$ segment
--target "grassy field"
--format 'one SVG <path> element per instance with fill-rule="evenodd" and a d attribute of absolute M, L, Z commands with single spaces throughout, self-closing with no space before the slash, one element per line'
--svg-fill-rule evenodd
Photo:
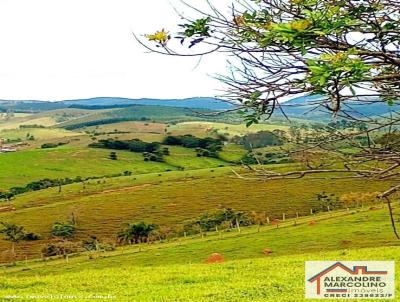
<path fill-rule="evenodd" d="M 119 132 L 124 132 L 139 133 L 139 134 L 143 133 L 147 133 L 164 134 L 166 128 L 166 124 L 161 123 L 145 122 L 128 121 L 124 122 L 95 126 L 87 127 L 84 129 L 85 131 L 104 132 L 108 133 Z"/>
<path fill-rule="evenodd" d="M 181 131 L 182 132 L 188 131 L 196 133 L 201 131 L 208 133 L 216 132 L 230 136 L 241 135 L 252 133 L 260 131 L 284 130 L 288 130 L 289 126 L 278 124 L 256 124 L 251 127 L 247 127 L 242 124 L 231 124 L 215 122 L 185 122 L 172 126 L 168 130 L 177 132 Z"/>
<path fill-rule="evenodd" d="M 13 129 L 18 129 L 22 125 L 39 125 L 47 127 L 56 125 L 56 124 L 73 120 L 79 118 L 87 117 L 95 113 L 98 114 L 106 110 L 98 110 L 96 111 L 70 108 L 61 109 L 53 110 L 35 114 L 18 113 L 14 113 L 12 117 L 6 119 L 6 115 L 0 116 L 0 130 Z"/>
<path fill-rule="evenodd" d="M 241 160 L 247 153 L 247 151 L 241 146 L 240 146 L 233 144 L 229 144 L 225 146 L 224 146 L 223 150 L 218 153 L 219 154 L 219 158 L 228 162 L 237 162 Z"/>
<path fill-rule="evenodd" d="M 63 129 L 59 129 L 37 128 L 25 128 L 21 129 L 14 129 L 4 130 L 0 132 L 0 137 L 6 139 L 15 140 L 19 139 L 22 140 L 26 140 L 28 136 L 34 136 L 35 140 L 40 140 L 40 141 L 44 140 L 61 139 L 66 139 L 80 135 L 77 132 L 67 131 Z"/>
<path fill-rule="evenodd" d="M 173 146 L 167 146 L 170 151 L 170 156 L 165 156 L 165 161 L 169 164 L 176 167 L 181 167 L 187 170 L 194 169 L 214 168 L 216 167 L 228 165 L 228 163 L 219 159 L 215 158 L 205 157 L 197 157 L 195 149 L 190 149 L 181 147 Z M 229 153 L 228 149 L 226 152 Z"/>
<path fill-rule="evenodd" d="M 161 142 L 165 138 L 166 134 L 166 130 L 167 124 L 160 123 L 132 121 L 126 121 L 117 123 L 102 125 L 87 127 L 78 130 L 88 133 L 92 134 L 96 134 L 96 138 L 99 140 L 103 139 L 112 138 L 123 140 L 139 139 L 143 141 L 150 142 Z"/>
<path fill-rule="evenodd" d="M 257 180 L 243 180 L 236 178 L 229 167 L 188 171 L 176 171 L 107 179 L 105 183 L 100 180 L 89 181 L 84 186 L 78 183 L 64 187 L 61 193 L 55 188 L 34 192 L 18 196 L 14 201 L 16 211 L 0 213 L 0 221 L 14 222 L 44 236 L 44 240 L 39 244 L 35 242 L 27 242 L 20 245 L 21 256 L 36 257 L 40 254 L 40 245 L 48 240 L 51 227 L 54 222 L 68 220 L 73 212 L 78 222 L 77 240 L 82 240 L 94 235 L 105 240 L 113 241 L 117 232 L 127 223 L 145 221 L 180 230 L 184 224 L 204 213 L 209 212 L 221 207 L 230 207 L 236 210 L 264 212 L 271 218 L 281 218 L 284 212 L 287 218 L 295 217 L 297 212 L 301 215 L 309 215 L 311 208 L 319 207 L 315 195 L 324 191 L 340 195 L 347 192 L 377 191 L 390 184 L 379 182 L 366 184 L 362 181 L 352 180 L 338 180 L 332 183 L 327 179 L 313 179 L 273 181 L 265 183 Z M 0 249 L 6 249 L 8 243 L 0 239 Z M 45 214 L 46 220 L 42 219 Z"/>
<path fill-rule="evenodd" d="M 112 162 L 108 157 L 112 150 L 88 148 L 86 147 L 89 142 L 88 137 L 77 136 L 72 138 L 71 144 L 52 149 L 35 149 L 25 150 L 13 153 L 0 154 L 0 168 L 2 172 L 0 176 L 0 189 L 4 189 L 16 186 L 24 185 L 32 181 L 47 178 L 56 179 L 54 178 L 102 176 L 121 173 L 125 171 L 130 171 L 135 175 L 153 172 L 164 172 L 168 170 L 186 169 L 184 170 L 211 168 L 228 165 L 230 164 L 226 161 L 214 158 L 198 157 L 193 149 L 172 146 L 168 146 L 171 155 L 165 157 L 165 163 L 151 162 L 144 162 L 142 154 L 138 153 L 123 151 L 116 151 L 118 156 L 118 160 Z M 243 152 L 239 153 L 240 148 L 226 148 L 222 153 L 227 160 L 240 156 Z M 34 129 L 38 131 L 33 133 L 46 132 L 46 136 L 50 134 L 54 131 L 64 133 L 64 130 L 58 129 Z M 49 141 L 58 141 L 58 139 L 48 140 Z M 79 141 L 72 141 L 79 137 Z"/>
<path fill-rule="evenodd" d="M 289 127 L 285 125 L 275 124 L 260 124 L 250 128 L 243 125 L 225 123 L 209 122 L 192 122 L 170 123 L 155 123 L 150 121 L 144 122 L 138 122 L 130 121 L 126 122 L 122 122 L 105 125 L 86 127 L 79 131 L 104 132 L 110 134 L 116 131 L 130 132 L 118 134 L 121 139 L 138 138 L 148 141 L 148 135 L 153 133 L 153 141 L 160 141 L 167 135 L 173 135 L 177 136 L 190 134 L 199 137 L 206 137 L 208 136 L 215 137 L 217 133 L 222 134 L 226 134 L 230 136 L 243 135 L 264 130 L 268 130 L 271 131 L 276 129 L 283 130 L 287 130 Z"/>
<path fill-rule="evenodd" d="M 291 221 L 277 229 L 266 226 L 261 228 L 260 233 L 254 228 L 245 229 L 240 233 L 209 234 L 205 239 L 184 239 L 174 242 L 121 249 L 96 256 L 90 261 L 85 254 L 68 260 L 36 261 L 21 262 L 15 267 L 2 267 L 3 274 L 0 278 L 0 295 L 4 300 L 7 295 L 19 296 L 21 301 L 28 301 L 29 295 L 59 295 L 60 301 L 83 301 L 89 297 L 102 296 L 104 300 L 113 299 L 117 301 L 289 301 L 304 301 L 304 260 L 360 260 L 400 260 L 399 245 L 392 233 L 386 210 L 371 211 L 353 212 L 347 214 L 333 213 L 331 218 L 325 216 L 315 217 L 312 225 L 301 219 L 295 227 Z M 204 264 L 204 260 L 214 251 L 224 255 L 225 262 L 218 264 Z M 270 248 L 273 252 L 265 257 L 262 252 L 264 248 Z M 62 299 L 61 295 L 70 295 L 69 299 Z M 381 248 L 372 248 L 378 244 Z"/>
<path fill-rule="evenodd" d="M 97 295 L 98 301 L 303 301 L 304 260 L 380 260 L 400 260 L 400 243 L 394 237 L 387 210 L 382 203 L 362 208 L 312 214 L 311 209 L 321 209 L 317 194 L 324 192 L 339 197 L 346 193 L 384 191 L 392 184 L 388 181 L 366 181 L 353 178 L 344 179 L 310 178 L 265 181 L 258 179 L 236 164 L 248 151 L 233 143 L 225 145 L 218 158 L 197 157 L 196 150 L 168 145 L 170 155 L 164 157 L 165 162 L 145 162 L 141 153 L 117 151 L 118 160 L 109 160 L 111 150 L 87 148 L 92 141 L 110 138 L 125 140 L 136 138 L 149 142 L 162 141 L 166 135 L 180 135 L 191 134 L 198 137 L 225 135 L 229 137 L 265 130 L 288 130 L 288 124 L 261 124 L 248 128 L 242 125 L 214 122 L 192 121 L 198 119 L 206 119 L 185 108 L 162 108 L 147 106 L 134 106 L 128 108 L 104 110 L 63 109 L 31 115 L 19 115 L 9 120 L 0 120 L 0 137 L 25 140 L 28 133 L 35 138 L 26 149 L 14 153 L 0 154 L 0 191 L 46 178 L 102 177 L 94 180 L 53 188 L 17 195 L 12 201 L 12 208 L 0 206 L 0 221 L 14 223 L 42 236 L 42 240 L 21 242 L 16 246 L 17 260 L 23 260 L 15 265 L 0 265 L 0 300 L 32 301 L 30 295 L 53 301 L 84 301 Z M 279 219 L 279 228 L 274 224 L 211 232 L 146 244 L 118 247 L 115 251 L 72 255 L 68 258 L 40 259 L 42 246 L 54 240 L 49 232 L 54 222 L 66 222 L 73 216 L 78 228 L 73 241 L 80 242 L 93 236 L 113 245 L 116 241 L 116 234 L 129 223 L 145 221 L 181 234 L 184 225 L 201 215 L 223 208 L 230 208 L 248 213 L 255 212 L 266 215 L 270 220 Z M 10 243 L 2 238 L 0 242 L 0 262 L 10 262 Z M 211 265 L 203 263 L 205 259 L 215 251 L 225 257 L 225 263 Z M 265 165 L 267 170 L 282 171 L 297 170 L 300 164 Z M 110 120 L 119 118 L 136 120 L 86 127 L 83 123 L 99 120 Z M 68 142 L 68 144 L 52 149 L 39 149 L 44 142 Z M 282 147 L 268 147 L 254 150 L 259 153 L 280 152 Z M 42 125 L 49 128 L 18 129 L 20 125 Z M 394 203 L 395 221 L 400 219 L 400 205 Z M 83 126 L 68 131 L 60 127 L 77 124 Z M 130 176 L 105 177 L 125 172 L 133 172 Z M 266 247 L 273 252 L 267 256 L 262 253 Z M 240 180 L 235 172 L 248 177 Z M 151 120 L 140 121 L 144 117 Z"/>
<path fill-rule="evenodd" d="M 121 173 L 128 170 L 136 174 L 155 172 L 159 172 L 175 168 L 165 163 L 144 162 L 142 154 L 124 151 L 118 151 L 118 160 L 114 161 L 107 158 L 111 150 L 87 148 L 73 148 L 67 146 L 54 149 L 41 149 L 27 150 L 20 152 L 0 154 L 0 168 L 2 172 L 0 176 L 0 188 L 4 189 L 14 186 L 24 185 L 32 181 L 47 178 L 55 179 L 55 178 L 99 176 Z"/>

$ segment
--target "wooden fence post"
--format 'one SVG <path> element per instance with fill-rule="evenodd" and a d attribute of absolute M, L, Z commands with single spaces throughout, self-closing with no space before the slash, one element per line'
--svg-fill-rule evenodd
<path fill-rule="evenodd" d="M 239 234 L 241 232 L 240 225 L 238 220 L 236 217 L 236 224 Z"/>

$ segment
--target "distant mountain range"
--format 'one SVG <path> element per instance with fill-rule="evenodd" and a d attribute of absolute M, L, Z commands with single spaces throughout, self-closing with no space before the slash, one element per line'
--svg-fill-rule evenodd
<path fill-rule="evenodd" d="M 125 107 L 135 105 L 139 105 L 162 106 L 197 109 L 220 110 L 232 109 L 233 105 L 220 99 L 209 97 L 197 97 L 182 99 L 153 99 L 147 98 L 137 99 L 106 97 L 96 97 L 98 98 L 83 99 L 69 100 L 54 102 L 38 101 L 30 100 L 14 101 L 0 100 L 0 109 L 8 109 L 24 111 L 41 111 L 59 109 L 72 107 L 79 108 L 95 109 L 111 107 Z"/>
<path fill-rule="evenodd" d="M 124 105 L 140 105 L 161 106 L 176 107 L 193 108 L 215 110 L 224 110 L 229 109 L 233 107 L 233 105 L 227 102 L 220 99 L 208 97 L 197 97 L 182 99 L 154 99 L 146 98 L 138 99 L 118 98 L 104 97 L 95 98 L 78 100 L 72 100 L 62 102 L 68 105 L 105 106 Z"/>
<path fill-rule="evenodd" d="M 282 109 L 287 116 L 294 118 L 300 118 L 310 120 L 327 120 L 332 118 L 332 112 L 330 112 L 325 108 L 319 104 L 320 96 L 307 96 L 303 97 L 295 98 L 286 102 L 281 105 Z M 361 118 L 364 117 L 381 117 L 396 112 L 400 112 L 400 103 L 396 103 L 392 105 L 389 104 L 376 98 L 370 98 L 363 101 L 353 101 L 344 103 L 341 108 L 342 116 L 348 115 Z M 277 112 L 278 116 L 283 114 Z"/>
<path fill-rule="evenodd" d="M 0 100 L 0 111 L 12 110 L 22 112 L 36 112 L 67 108 L 98 109 L 126 107 L 138 105 L 157 106 L 199 109 L 218 111 L 226 110 L 234 108 L 233 104 L 220 99 L 209 97 L 197 97 L 182 99 L 155 99 L 147 98 L 135 99 L 111 97 L 98 97 L 96 98 L 69 100 L 55 102 L 39 101 L 32 100 L 14 101 Z M 305 96 L 290 100 L 282 104 L 281 107 L 285 114 L 290 117 L 311 120 L 327 120 L 331 118 L 332 114 L 322 107 L 318 105 L 319 96 Z M 369 99 L 369 105 L 364 102 L 352 102 L 342 107 L 343 112 L 356 116 L 363 117 L 376 117 L 400 111 L 400 103 L 390 106 L 384 102 L 377 102 L 377 99 L 373 100 Z M 281 117 L 284 115 L 277 110 L 275 116 Z"/>

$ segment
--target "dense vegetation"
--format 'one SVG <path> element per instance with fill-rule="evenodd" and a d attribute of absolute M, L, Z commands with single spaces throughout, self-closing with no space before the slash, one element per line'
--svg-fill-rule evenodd
<path fill-rule="evenodd" d="M 209 137 L 204 138 L 200 138 L 187 134 L 189 135 L 177 136 L 168 136 L 163 140 L 163 144 L 168 145 L 178 146 L 182 146 L 188 148 L 196 149 L 197 156 L 214 157 L 218 157 L 218 151 L 222 151 L 223 142 L 221 139 L 217 139 Z"/>
<path fill-rule="evenodd" d="M 113 177 L 123 176 L 127 176 L 133 173 L 129 171 L 122 172 L 124 173 L 110 175 L 100 176 L 82 177 L 78 176 L 74 178 L 52 179 L 44 179 L 36 181 L 29 183 L 25 186 L 21 187 L 13 187 L 6 191 L 0 192 L 0 201 L 4 200 L 5 201 L 9 201 L 17 195 L 23 194 L 29 192 L 47 189 L 47 188 L 58 187 L 58 189 L 60 194 L 62 190 L 62 186 L 75 183 L 81 183 L 84 185 L 85 181 L 92 180 L 108 178 Z"/>
<path fill-rule="evenodd" d="M 75 123 L 71 125 L 63 126 L 67 130 L 74 130 L 82 128 L 94 126 L 111 124 L 128 121 L 143 121 L 150 120 L 145 117 L 135 118 L 125 117 L 123 118 L 114 118 L 100 119 L 78 123 Z"/>
<path fill-rule="evenodd" d="M 243 136 L 235 136 L 232 140 L 233 142 L 244 146 L 248 150 L 270 146 L 279 146 L 284 144 L 285 138 L 285 133 L 281 130 L 278 134 L 271 131 L 258 131 L 260 132 L 247 134 Z"/>
<path fill-rule="evenodd" d="M 100 140 L 97 142 L 89 144 L 89 147 L 98 148 L 112 149 L 119 150 L 126 150 L 132 152 L 138 152 L 143 153 L 144 159 L 146 161 L 163 162 L 163 155 L 169 154 L 167 149 L 160 150 L 160 143 L 155 142 L 151 143 L 144 142 L 138 139 L 134 139 L 129 141 L 125 141 L 110 139 L 106 139 L 104 140 Z M 112 159 L 117 160 L 114 155 Z"/>

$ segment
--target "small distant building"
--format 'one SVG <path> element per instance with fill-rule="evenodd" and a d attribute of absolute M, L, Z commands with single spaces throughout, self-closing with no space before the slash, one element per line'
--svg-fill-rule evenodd
<path fill-rule="evenodd" d="M 15 152 L 19 150 L 16 148 L 24 145 L 20 144 L 22 145 L 16 144 L 7 144 L 8 141 L 5 139 L 0 137 L 0 153 L 6 153 Z"/>
<path fill-rule="evenodd" d="M 0 146 L 0 153 L 5 153 L 16 152 L 17 150 L 16 148 L 10 147 Z"/>

